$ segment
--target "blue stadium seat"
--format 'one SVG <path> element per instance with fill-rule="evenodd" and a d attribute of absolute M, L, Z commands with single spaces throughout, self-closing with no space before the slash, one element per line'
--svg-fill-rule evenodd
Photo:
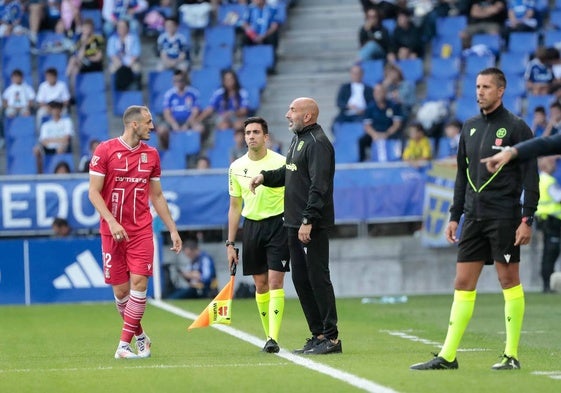
<path fill-rule="evenodd" d="M 185 155 L 194 155 L 199 153 L 201 149 L 201 139 L 200 133 L 190 130 L 184 131 L 174 131 L 170 132 L 169 150 Z"/>
<path fill-rule="evenodd" d="M 198 90 L 200 94 L 199 99 L 199 103 L 202 108 L 208 106 L 210 98 L 215 90 L 221 86 L 221 74 L 219 68 L 204 68 L 196 70 L 192 70 L 190 74 L 191 84 L 194 87 Z"/>
<path fill-rule="evenodd" d="M 508 51 L 522 54 L 529 55 L 534 53 L 538 47 L 539 35 L 537 32 L 510 32 L 509 38 Z"/>
<path fill-rule="evenodd" d="M 181 170 L 187 168 L 187 163 L 185 155 L 180 154 L 176 151 L 171 150 L 168 150 L 160 152 L 160 161 L 162 170 Z"/>
<path fill-rule="evenodd" d="M 77 108 L 79 115 L 87 115 L 93 113 L 106 112 L 108 107 L 107 102 L 106 93 L 96 93 L 94 94 L 90 94 L 86 96 L 78 96 L 76 100 Z"/>
<path fill-rule="evenodd" d="M 437 150 L 435 158 L 440 159 L 450 157 L 451 151 L 450 139 L 445 136 L 442 137 L 438 139 Z"/>
<path fill-rule="evenodd" d="M 460 31 L 462 31 L 467 25 L 467 17 L 463 15 L 456 16 L 440 17 L 436 19 L 436 30 L 437 36 L 458 36 Z"/>
<path fill-rule="evenodd" d="M 166 91 L 173 86 L 173 70 L 167 70 L 159 71 L 153 70 L 148 72 L 148 89 L 150 93 L 157 92 Z"/>
<path fill-rule="evenodd" d="M 502 40 L 499 34 L 476 34 L 472 36 L 471 43 L 472 46 L 479 45 L 484 45 L 496 55 L 501 52 L 502 44 Z"/>
<path fill-rule="evenodd" d="M 555 100 L 555 95 L 536 95 L 528 94 L 526 98 L 527 98 L 526 112 L 525 112 L 527 116 L 531 116 L 533 114 L 534 110 L 537 106 L 543 106 L 545 109 L 547 114 L 549 115 L 549 107 L 551 103 Z"/>
<path fill-rule="evenodd" d="M 29 39 L 27 35 L 9 35 L 9 36 L 2 38 L 2 58 L 24 55 L 29 55 L 31 51 L 31 44 Z"/>
<path fill-rule="evenodd" d="M 550 11 L 549 15 L 549 19 L 550 23 L 553 27 L 557 29 L 561 29 L 561 6 L 555 9 Z"/>
<path fill-rule="evenodd" d="M 521 96 L 511 95 L 504 95 L 503 98 L 503 104 L 505 108 L 506 108 L 515 114 L 519 116 L 522 114 L 522 98 Z"/>
<path fill-rule="evenodd" d="M 114 91 L 113 96 L 113 114 L 116 116 L 122 116 L 127 108 L 132 105 L 144 105 L 143 92 L 135 90 L 129 91 Z"/>
<path fill-rule="evenodd" d="M 232 68 L 233 60 L 233 51 L 231 47 L 227 46 L 210 46 L 206 45 L 204 50 L 203 61 L 203 67 L 208 68 L 206 67 L 217 68 L 223 70 Z"/>
<path fill-rule="evenodd" d="M 346 122 L 342 123 L 335 123 L 333 127 L 334 135 L 335 139 L 334 143 L 335 157 L 336 163 L 355 163 L 359 161 L 358 139 L 364 134 L 364 130 L 362 122 Z"/>
<path fill-rule="evenodd" d="M 86 114 L 79 117 L 78 122 L 78 130 L 80 134 L 89 135 L 103 135 L 108 133 L 109 129 L 109 121 L 107 111 L 101 111 L 103 112 L 92 113 Z"/>
<path fill-rule="evenodd" d="M 464 122 L 468 119 L 478 114 L 479 112 L 479 107 L 475 98 L 473 97 L 459 97 L 455 103 L 455 116 L 459 121 Z"/>
<path fill-rule="evenodd" d="M 245 65 L 236 71 L 240 84 L 244 88 L 257 88 L 261 90 L 265 89 L 267 82 L 267 75 L 266 68 L 261 66 L 251 66 Z"/>
<path fill-rule="evenodd" d="M 103 72 L 94 72 L 90 73 L 81 73 L 77 74 L 75 82 L 75 90 L 76 98 L 87 95 L 92 95 L 97 96 L 106 91 L 105 76 Z"/>
<path fill-rule="evenodd" d="M 13 154 L 9 154 L 7 160 L 7 173 L 10 175 L 31 175 L 37 173 L 37 169 L 36 162 L 29 150 L 24 152 L 18 152 Z"/>
<path fill-rule="evenodd" d="M 227 25 L 216 25 L 211 27 L 207 27 L 204 34 L 205 42 L 206 46 L 215 47 L 217 46 L 222 47 L 229 47 L 231 50 L 234 46 L 235 42 L 235 27 Z"/>
<path fill-rule="evenodd" d="M 4 129 L 6 140 L 8 143 L 12 140 L 19 139 L 19 138 L 28 139 L 35 141 L 36 135 L 36 124 L 34 116 L 19 116 L 12 119 L 5 118 L 4 123 Z"/>
<path fill-rule="evenodd" d="M 431 44 L 432 50 L 432 57 L 440 57 L 444 58 L 453 57 L 459 57 L 462 52 L 462 44 L 461 39 L 458 34 L 454 36 L 438 36 L 433 39 Z"/>
<path fill-rule="evenodd" d="M 260 108 L 261 102 L 261 93 L 259 89 L 257 88 L 246 88 L 245 90 L 247 91 L 248 95 L 249 106 L 250 112 L 254 113 Z"/>
<path fill-rule="evenodd" d="M 477 74 L 464 74 L 460 76 L 459 81 L 460 97 L 468 97 L 475 100 L 476 96 L 476 84 Z"/>
<path fill-rule="evenodd" d="M 396 19 L 386 18 L 382 20 L 382 25 L 387 29 L 390 34 L 390 35 L 394 32 L 397 22 L 396 24 Z"/>
<path fill-rule="evenodd" d="M 371 161 L 376 162 L 387 162 L 400 161 L 402 156 L 403 144 L 400 139 L 383 139 L 381 140 L 377 140 L 372 143 L 371 150 Z"/>
<path fill-rule="evenodd" d="M 155 115 L 161 115 L 163 112 L 163 103 L 166 92 L 167 91 L 160 91 L 162 92 L 149 93 L 149 103 L 151 112 Z"/>
<path fill-rule="evenodd" d="M 505 71 L 505 77 L 508 82 L 503 96 L 513 96 L 522 97 L 526 95 L 526 84 L 524 79 L 518 74 L 510 74 Z"/>
<path fill-rule="evenodd" d="M 443 100 L 448 101 L 452 100 L 456 95 L 456 83 L 455 79 L 443 78 L 436 77 L 434 76 L 430 76 L 425 80 L 426 84 L 426 94 L 425 99 L 429 101 L 439 101 Z"/>
<path fill-rule="evenodd" d="M 361 66 L 363 69 L 363 81 L 366 85 L 373 86 L 377 84 L 383 80 L 384 74 L 384 60 L 369 60 L 361 62 Z"/>
<path fill-rule="evenodd" d="M 456 79 L 459 77 L 460 67 L 460 62 L 458 58 L 450 58 L 432 57 L 430 63 L 429 76 L 446 79 Z"/>
<path fill-rule="evenodd" d="M 544 46 L 546 47 L 552 47 L 561 42 L 561 30 L 547 30 L 543 32 L 543 36 Z M 559 12 L 558 15 L 559 18 L 558 23 L 560 24 L 559 29 L 561 29 L 561 12 Z"/>
<path fill-rule="evenodd" d="M 80 11 L 81 15 L 81 20 L 83 21 L 87 19 L 92 19 L 94 23 L 94 28 L 97 33 L 102 33 L 103 31 L 103 23 L 101 10 L 97 9 L 83 9 Z"/>
<path fill-rule="evenodd" d="M 265 67 L 268 69 L 272 67 L 274 63 L 274 50 L 272 45 L 254 45 L 250 46 L 243 46 L 242 51 L 242 57 L 244 65 L 260 65 Z"/>
<path fill-rule="evenodd" d="M 10 76 L 12 72 L 16 69 L 21 70 L 27 83 L 33 86 L 32 73 L 32 69 L 31 54 L 21 54 L 19 55 L 15 55 L 8 57 L 4 57 L 2 61 L 2 75 L 5 88 L 10 85 Z"/>
<path fill-rule="evenodd" d="M 404 60 L 400 60 L 395 63 L 401 68 L 405 80 L 412 81 L 410 82 L 416 83 L 420 82 L 423 78 L 424 74 L 424 67 L 422 59 L 408 59 Z"/>
<path fill-rule="evenodd" d="M 60 154 L 48 155 L 44 157 L 43 173 L 50 174 L 54 173 L 56 166 L 61 162 L 65 162 L 69 165 L 71 172 L 75 172 L 74 157 L 72 153 L 64 153 Z"/>
<path fill-rule="evenodd" d="M 507 52 L 509 51 L 501 53 L 500 58 L 500 67 L 502 71 L 506 74 L 512 75 L 516 75 L 519 77 L 524 74 L 527 64 L 528 60 L 528 56 L 526 55 L 514 52 Z M 510 83 L 511 79 L 508 79 L 509 84 Z"/>
<path fill-rule="evenodd" d="M 228 168 L 230 164 L 230 149 L 235 145 L 234 136 L 234 130 L 230 129 L 225 130 L 216 130 L 214 133 L 214 142 L 213 147 L 207 150 L 207 155 L 210 160 L 212 168 Z"/>
<path fill-rule="evenodd" d="M 477 75 L 481 71 L 486 68 L 491 67 L 495 65 L 495 57 L 493 54 L 480 56 L 473 54 L 464 57 L 464 74 L 473 75 Z"/>
<path fill-rule="evenodd" d="M 67 82 L 66 69 L 68 61 L 68 57 L 66 53 L 54 53 L 52 54 L 47 54 L 38 56 L 39 76 L 39 81 L 42 82 L 45 80 L 45 71 L 49 68 L 55 68 L 58 73 L 58 80 Z"/>

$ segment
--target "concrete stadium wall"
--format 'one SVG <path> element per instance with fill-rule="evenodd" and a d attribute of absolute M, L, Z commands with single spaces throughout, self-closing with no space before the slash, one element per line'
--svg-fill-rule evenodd
<path fill-rule="evenodd" d="M 451 294 L 453 290 L 453 282 L 455 273 L 456 247 L 433 249 L 422 247 L 419 238 L 408 236 L 361 238 L 351 239 L 331 239 L 331 276 L 337 297 L 360 297 L 390 295 L 439 294 Z M 538 232 L 530 245 L 522 247 L 521 277 L 523 286 L 529 291 L 541 291 L 540 264 L 541 240 Z M 224 285 L 229 279 L 223 243 L 207 243 L 200 246 L 215 259 L 220 286 Z M 486 266 L 482 274 L 477 288 L 479 292 L 501 292 L 494 266 Z M 287 297 L 297 297 L 289 273 L 285 280 L 285 289 Z M 236 277 L 237 282 L 253 282 L 251 277 L 242 277 L 240 268 Z M 164 260 L 169 263 L 179 258 L 166 250 Z"/>

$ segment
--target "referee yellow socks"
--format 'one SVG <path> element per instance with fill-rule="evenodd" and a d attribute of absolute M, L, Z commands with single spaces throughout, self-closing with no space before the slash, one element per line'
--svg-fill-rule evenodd
<path fill-rule="evenodd" d="M 518 359 L 518 349 L 523 320 L 525 309 L 525 303 L 524 292 L 521 284 L 517 285 L 517 286 L 503 290 L 503 294 L 505 302 L 504 310 L 505 314 L 506 340 L 505 355 Z"/>
<path fill-rule="evenodd" d="M 270 296 L 270 292 L 260 293 L 262 294 L 256 292 L 255 296 L 258 309 L 261 321 L 265 332 L 265 336 L 269 338 L 269 318 Z"/>
<path fill-rule="evenodd" d="M 448 330 L 444 344 L 439 354 L 439 356 L 448 361 L 453 361 L 456 357 L 456 353 L 459 346 L 460 342 L 472 316 L 474 308 L 476 296 L 476 291 L 467 291 L 455 290 L 453 303 L 451 309 Z"/>
<path fill-rule="evenodd" d="M 280 329 L 282 321 L 284 309 L 285 301 L 285 294 L 284 289 L 276 289 L 274 290 L 270 290 L 269 318 L 269 337 L 273 339 L 278 342 Z"/>

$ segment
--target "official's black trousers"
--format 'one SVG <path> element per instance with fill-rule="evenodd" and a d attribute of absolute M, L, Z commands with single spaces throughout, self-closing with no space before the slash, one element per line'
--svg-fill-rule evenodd
<path fill-rule="evenodd" d="M 298 240 L 298 228 L 288 228 L 288 240 L 292 269 L 292 279 L 310 330 L 314 336 L 323 335 L 327 338 L 335 340 L 338 336 L 336 302 L 329 269 L 329 229 L 313 228 L 311 235 L 312 241 L 305 246 Z"/>
<path fill-rule="evenodd" d="M 543 283 L 543 288 L 545 292 L 550 289 L 550 277 L 554 271 L 555 264 L 560 252 L 561 220 L 549 215 L 546 219 L 541 221 L 541 226 L 543 233 L 543 250 L 541 268 L 541 272 Z"/>

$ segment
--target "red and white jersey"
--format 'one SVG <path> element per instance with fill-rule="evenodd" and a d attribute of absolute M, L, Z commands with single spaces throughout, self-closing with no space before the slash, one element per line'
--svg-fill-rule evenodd
<path fill-rule="evenodd" d="M 101 176 L 105 178 L 101 194 L 108 208 L 116 219 L 125 229 L 129 235 L 145 230 L 152 231 L 152 218 L 149 205 L 150 187 L 150 181 L 155 180 L 159 181 L 161 174 L 160 158 L 156 149 L 141 142 L 134 148 L 128 145 L 119 137 L 101 143 L 96 149 L 90 162 L 89 174 L 93 176 Z M 102 219 L 100 225 L 100 232 L 104 235 L 111 235 L 110 230 L 106 221 Z"/>

